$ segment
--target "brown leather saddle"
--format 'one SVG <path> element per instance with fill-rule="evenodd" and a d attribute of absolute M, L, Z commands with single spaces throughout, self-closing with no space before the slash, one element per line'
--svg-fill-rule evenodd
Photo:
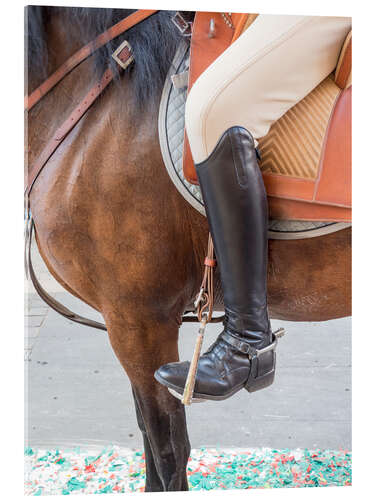
<path fill-rule="evenodd" d="M 330 75 L 274 124 L 267 135 L 259 140 L 260 164 L 269 200 L 270 216 L 276 219 L 351 222 L 351 96 L 352 92 L 351 79 L 351 31 L 345 41 L 335 71 Z M 188 91 L 199 76 L 256 18 L 258 14 L 232 14 L 228 24 L 228 17 L 220 13 L 210 12 L 196 12 L 193 26 L 190 49 L 190 69 Z M 198 184 L 197 178 L 187 137 L 185 132 L 183 175 L 190 183 Z"/>

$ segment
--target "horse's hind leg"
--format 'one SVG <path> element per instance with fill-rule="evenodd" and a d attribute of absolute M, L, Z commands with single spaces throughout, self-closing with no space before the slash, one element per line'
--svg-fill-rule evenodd
<path fill-rule="evenodd" d="M 142 318 L 128 318 L 120 324 L 116 320 L 114 324 L 106 318 L 110 340 L 115 353 L 128 375 L 132 384 L 137 414 L 138 423 L 144 436 L 146 463 L 146 491 L 181 491 L 188 490 L 186 470 L 190 449 L 186 426 L 185 412 L 182 404 L 154 379 L 154 371 L 162 364 L 178 360 L 177 340 L 178 334 L 178 326 L 170 321 L 146 321 Z"/>

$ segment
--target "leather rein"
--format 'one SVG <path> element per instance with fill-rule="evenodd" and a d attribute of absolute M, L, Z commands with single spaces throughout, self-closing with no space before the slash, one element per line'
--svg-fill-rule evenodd
<path fill-rule="evenodd" d="M 26 276 L 30 277 L 35 289 L 42 300 L 57 312 L 72 321 L 101 330 L 108 330 L 104 324 L 81 316 L 73 312 L 57 301 L 44 289 L 36 277 L 31 258 L 31 249 L 32 235 L 36 228 L 29 209 L 29 198 L 33 185 L 49 159 L 66 137 L 102 93 L 115 76 L 112 70 L 109 66 L 102 76 L 89 91 L 84 98 L 56 131 L 31 166 L 28 176 L 25 192 L 26 210 L 25 249 L 25 262 Z M 134 26 L 159 11 L 157 10 L 137 10 L 101 34 L 75 53 L 36 89 L 29 95 L 25 97 L 25 111 L 29 111 L 52 89 L 68 74 L 82 62 L 92 55 L 96 50 Z M 209 235 L 208 250 L 204 265 L 205 269 L 200 291 L 194 304 L 198 316 L 182 316 L 182 322 L 200 322 L 204 316 L 208 322 L 223 322 L 224 316 L 212 318 L 213 302 L 213 271 L 216 264 L 211 236 Z M 112 57 L 118 64 L 121 70 L 125 70 L 134 59 L 129 42 L 125 41 L 113 52 Z"/>
<path fill-rule="evenodd" d="M 53 88 L 69 73 L 81 63 L 94 53 L 99 48 L 158 11 L 156 10 L 137 10 L 103 33 L 82 48 L 74 54 L 34 91 L 29 96 L 25 97 L 25 110 L 29 111 Z M 25 194 L 29 195 L 36 179 L 49 159 L 56 150 L 67 135 L 75 126 L 105 89 L 114 77 L 113 72 L 109 66 L 104 73 L 100 80 L 92 87 L 82 101 L 76 107 L 65 121 L 56 131 L 31 166 L 28 176 L 28 180 Z M 119 65 L 121 69 L 125 69 L 133 60 L 131 48 L 129 44 L 125 40 L 112 55 Z"/>

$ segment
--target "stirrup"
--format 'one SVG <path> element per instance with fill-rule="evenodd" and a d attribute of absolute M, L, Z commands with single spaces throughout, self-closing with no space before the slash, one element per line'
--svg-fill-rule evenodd
<path fill-rule="evenodd" d="M 173 396 L 182 401 L 184 396 L 183 393 L 181 394 L 175 390 L 171 388 L 168 388 L 168 390 Z M 192 397 L 191 399 L 191 403 L 202 403 L 208 401 L 205 399 Z"/>

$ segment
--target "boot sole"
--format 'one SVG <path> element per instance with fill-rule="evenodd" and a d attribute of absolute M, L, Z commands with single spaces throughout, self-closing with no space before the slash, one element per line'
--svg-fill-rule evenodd
<path fill-rule="evenodd" d="M 272 381 L 268 384 L 264 383 L 267 381 L 263 380 L 261 386 L 249 388 L 244 384 L 236 388 L 229 393 L 223 396 L 218 396 L 210 395 L 194 392 L 192 398 L 200 400 L 205 400 L 222 401 L 232 396 L 239 391 L 244 388 L 249 392 L 254 392 L 261 389 L 271 385 L 273 381 L 273 376 Z M 154 376 L 157 381 L 168 388 L 171 389 L 182 397 L 184 391 L 179 387 L 167 381 L 161 377 L 155 372 Z M 177 395 L 173 394 L 175 397 Z"/>

